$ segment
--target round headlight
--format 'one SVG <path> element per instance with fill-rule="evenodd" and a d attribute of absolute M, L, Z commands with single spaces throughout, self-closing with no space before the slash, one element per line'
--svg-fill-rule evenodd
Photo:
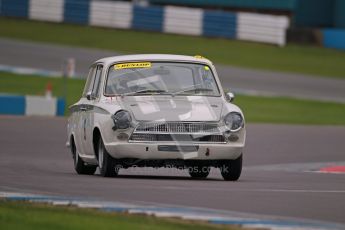
<path fill-rule="evenodd" d="M 129 112 L 124 110 L 121 110 L 112 115 L 113 122 L 114 120 L 114 125 L 113 129 L 115 130 L 120 129 L 126 129 L 130 127 L 131 126 L 131 122 L 132 120 L 131 116 Z"/>
<path fill-rule="evenodd" d="M 243 118 L 241 114 L 237 112 L 232 112 L 228 114 L 224 117 L 224 122 L 227 127 L 232 131 L 237 131 L 242 128 L 243 124 Z"/>

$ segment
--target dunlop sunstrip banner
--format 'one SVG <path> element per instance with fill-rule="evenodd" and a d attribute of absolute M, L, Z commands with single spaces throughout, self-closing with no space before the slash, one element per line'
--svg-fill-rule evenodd
<path fill-rule="evenodd" d="M 136 68 L 151 68 L 151 62 L 138 62 L 134 63 L 123 63 L 114 65 L 115 70 L 125 69 Z"/>

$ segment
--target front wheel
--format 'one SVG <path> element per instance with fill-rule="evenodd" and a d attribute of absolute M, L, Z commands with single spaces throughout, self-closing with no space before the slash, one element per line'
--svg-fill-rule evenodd
<path fill-rule="evenodd" d="M 242 154 L 240 157 L 234 160 L 228 160 L 222 161 L 221 165 L 220 166 L 221 175 L 223 176 L 224 180 L 231 181 L 237 181 L 239 178 L 241 174 L 242 170 Z"/>
<path fill-rule="evenodd" d="M 191 177 L 194 178 L 204 179 L 205 178 L 209 175 L 210 169 L 210 167 L 208 166 L 192 166 L 188 168 L 188 171 Z"/>
<path fill-rule="evenodd" d="M 72 141 L 71 145 L 71 149 L 74 163 L 74 167 L 75 171 L 79 174 L 88 175 L 93 175 L 95 172 L 97 168 L 97 166 L 91 165 L 87 165 L 80 157 L 76 150 L 76 147 L 74 141 Z"/>
<path fill-rule="evenodd" d="M 114 177 L 118 175 L 119 167 L 116 166 L 116 162 L 115 161 L 109 154 L 106 150 L 103 141 L 101 137 L 98 142 L 98 165 L 100 172 L 101 176 L 106 177 Z"/>

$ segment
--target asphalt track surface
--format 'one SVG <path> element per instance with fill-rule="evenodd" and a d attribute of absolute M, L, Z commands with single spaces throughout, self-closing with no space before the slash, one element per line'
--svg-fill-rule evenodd
<path fill-rule="evenodd" d="M 254 70 L 240 68 L 221 65 L 217 65 L 217 70 L 222 82 L 224 88 L 228 88 L 235 92 L 246 94 L 276 96 L 283 96 L 299 98 L 340 102 L 345 103 L 345 80 L 303 75 Z M 87 73 L 89 65 L 97 59 L 109 56 L 119 55 L 119 53 L 94 49 L 79 48 L 57 45 L 37 43 L 0 38 L 0 64 L 4 65 L 26 67 L 55 71 L 61 71 L 63 61 L 67 58 L 73 57 L 76 61 L 76 73 L 83 75 Z"/>
<path fill-rule="evenodd" d="M 5 191 L 35 193 L 44 195 L 75 196 L 87 198 L 94 198 L 105 201 L 129 202 L 139 204 L 177 205 L 206 208 L 272 216 L 323 221 L 335 223 L 345 223 L 345 174 L 331 174 L 312 172 L 328 165 L 345 165 L 345 127 L 325 126 L 298 126 L 255 124 L 247 125 L 248 133 L 247 145 L 245 150 L 243 174 L 238 182 L 229 182 L 223 181 L 218 171 L 214 169 L 206 180 L 192 180 L 185 171 L 180 171 L 164 169 L 154 170 L 149 168 L 122 170 L 118 178 L 104 178 L 96 174 L 92 176 L 77 175 L 74 171 L 71 155 L 65 146 L 66 136 L 66 118 L 22 117 L 0 116 L 0 191 Z"/>

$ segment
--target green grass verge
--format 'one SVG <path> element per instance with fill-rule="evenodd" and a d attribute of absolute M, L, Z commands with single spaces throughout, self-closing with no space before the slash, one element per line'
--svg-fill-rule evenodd
<path fill-rule="evenodd" d="M 45 42 L 92 48 L 97 48 L 122 52 L 127 53 L 167 53 L 192 55 L 199 54 L 209 58 L 214 62 L 242 67 L 308 74 L 341 78 L 345 79 L 345 52 L 328 49 L 312 46 L 303 46 L 290 44 L 283 48 L 269 45 L 223 39 L 207 38 L 133 31 L 97 28 L 85 26 L 62 24 L 58 24 L 0 18 L 0 36 L 4 37 L 29 40 L 39 42 Z"/>
<path fill-rule="evenodd" d="M 57 207 L 41 204 L 36 204 L 20 202 L 12 202 L 0 201 L 0 223 L 1 229 L 12 230 L 20 229 L 31 230 L 29 229 L 36 230 L 42 229 L 57 230 L 65 229 L 63 230 L 84 230 L 119 229 L 123 230 L 130 229 L 170 230 L 175 229 L 200 229 L 204 230 L 209 229 L 227 229 L 238 230 L 238 227 L 232 227 L 216 226 L 199 222 L 189 222 L 176 219 L 163 219 L 147 216 L 141 216 L 135 215 L 106 213 L 94 210 L 79 209 L 71 207 Z"/>
<path fill-rule="evenodd" d="M 234 102 L 239 105 L 243 111 L 246 118 L 247 122 L 268 123 L 302 124 L 306 124 L 313 125 L 311 124 L 324 125 L 345 125 L 345 104 L 325 102 L 287 98 L 277 97 L 259 97 L 239 95 Z"/>
<path fill-rule="evenodd" d="M 298 124 L 312 124 L 335 125 L 345 125 L 345 104 L 322 102 L 306 100 L 283 98 L 260 97 L 252 96 L 237 95 L 235 102 L 238 105 L 242 108 L 245 114 L 247 122 L 277 123 Z M 44 95 L 46 85 L 50 82 L 53 87 L 53 95 L 58 96 L 63 96 L 63 78 L 50 78 L 34 76 L 26 76 L 1 72 L 0 73 L 0 92 L 25 95 Z M 67 105 L 71 105 L 79 100 L 85 81 L 77 79 L 67 79 Z"/>

